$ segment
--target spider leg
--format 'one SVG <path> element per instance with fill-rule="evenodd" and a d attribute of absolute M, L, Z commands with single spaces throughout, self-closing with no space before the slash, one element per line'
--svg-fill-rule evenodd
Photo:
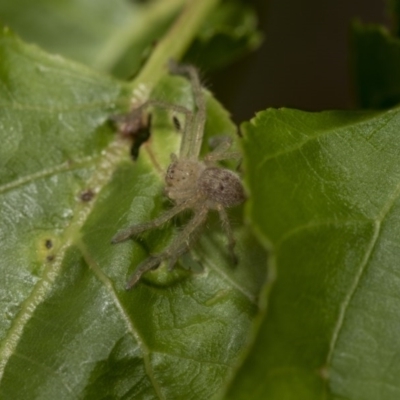
<path fill-rule="evenodd" d="M 229 218 L 224 207 L 222 205 L 218 205 L 217 207 L 222 225 L 227 235 L 228 239 L 228 250 L 233 263 L 235 266 L 238 262 L 238 258 L 236 254 L 234 249 L 236 241 L 235 241 Z"/>
<path fill-rule="evenodd" d="M 165 212 L 159 217 L 148 222 L 132 225 L 125 229 L 120 231 L 112 238 L 111 243 L 115 244 L 124 241 L 133 236 L 138 235 L 148 230 L 159 227 L 171 219 L 176 215 L 190 206 L 188 201 L 179 204 L 170 209 Z"/>
<path fill-rule="evenodd" d="M 148 258 L 139 265 L 133 274 L 129 277 L 128 281 L 125 286 L 125 289 L 128 290 L 132 289 L 138 282 L 143 274 L 150 270 L 151 270 L 157 267 L 162 262 L 163 258 L 159 256 L 151 256 Z"/>
<path fill-rule="evenodd" d="M 216 135 L 211 137 L 208 141 L 209 146 L 213 153 L 225 153 L 232 145 L 233 141 L 232 137 L 225 135 Z"/>
<path fill-rule="evenodd" d="M 200 153 L 206 119 L 206 106 L 198 74 L 197 69 L 191 65 L 182 65 L 178 64 L 173 60 L 169 60 L 169 69 L 172 74 L 183 75 L 189 76 L 191 82 L 194 100 L 196 105 L 197 110 L 194 114 L 191 126 L 186 129 L 182 139 L 180 150 L 180 157 L 183 158 L 197 159 Z"/>
<path fill-rule="evenodd" d="M 132 113 L 132 119 L 136 115 L 141 115 L 144 110 L 150 107 L 155 107 L 169 111 L 173 110 L 172 111 L 183 114 L 187 118 L 192 118 L 193 112 L 187 108 L 183 106 L 162 101 L 160 100 L 152 99 L 145 102 L 138 107 L 135 108 L 127 115 L 127 119 Z"/>
<path fill-rule="evenodd" d="M 205 207 L 201 207 L 195 211 L 193 218 L 188 223 L 174 240 L 170 246 L 162 252 L 150 257 L 141 263 L 135 271 L 130 277 L 126 285 L 126 290 L 129 290 L 135 286 L 145 272 L 155 268 L 163 261 L 169 258 L 168 269 L 171 271 L 181 255 L 187 251 L 190 245 L 191 237 L 195 232 L 205 221 L 209 210 Z"/>
<path fill-rule="evenodd" d="M 185 124 L 184 128 L 183 135 L 187 134 L 187 131 L 191 129 L 194 117 L 192 111 L 185 107 L 180 105 L 172 104 L 163 101 L 152 99 L 145 102 L 138 107 L 134 108 L 127 114 L 115 115 L 110 118 L 111 120 L 124 127 L 124 130 L 129 131 L 129 130 L 134 131 L 140 126 L 143 113 L 143 111 L 151 107 L 155 107 L 181 114 L 185 115 Z"/>
<path fill-rule="evenodd" d="M 200 113 L 204 114 L 204 120 L 205 118 L 205 103 L 200 82 L 198 72 L 196 68 L 192 65 L 179 64 L 175 61 L 171 59 L 168 64 L 169 70 L 172 74 L 181 75 L 187 75 L 190 79 L 192 86 L 193 94 L 194 98 L 197 108 Z"/>
<path fill-rule="evenodd" d="M 238 152 L 230 152 L 228 151 L 231 146 L 233 141 L 231 137 L 227 136 L 219 138 L 219 142 L 213 150 L 213 151 L 203 157 L 205 162 L 211 164 L 218 161 L 232 159 L 237 160 L 241 159 L 241 154 Z"/>
<path fill-rule="evenodd" d="M 204 223 L 207 217 L 208 211 L 208 207 L 202 206 L 196 210 L 192 218 L 183 229 L 178 236 L 166 250 L 160 254 L 164 255 L 164 258 L 169 258 L 170 260 L 168 265 L 168 269 L 172 270 L 177 262 L 180 256 L 184 254 L 188 249 L 192 241 L 197 229 Z"/>
<path fill-rule="evenodd" d="M 183 136 L 187 135 L 188 130 L 192 129 L 192 127 L 194 116 L 192 111 L 185 107 L 180 105 L 167 103 L 162 101 L 156 100 L 149 100 L 139 107 L 143 110 L 143 109 L 149 107 L 157 107 L 169 111 L 174 111 L 172 112 L 183 114 L 185 117 L 185 122 L 183 132 Z"/>

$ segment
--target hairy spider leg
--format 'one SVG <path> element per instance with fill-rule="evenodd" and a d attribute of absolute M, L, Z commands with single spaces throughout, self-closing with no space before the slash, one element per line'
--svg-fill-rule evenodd
<path fill-rule="evenodd" d="M 163 213 L 160 217 L 154 219 L 148 222 L 143 223 L 139 224 L 134 224 L 125 229 L 120 231 L 112 238 L 111 243 L 115 244 L 126 240 L 133 236 L 136 236 L 146 231 L 160 226 L 167 222 L 180 212 L 190 207 L 192 201 L 185 201 L 181 203 L 176 205 L 172 208 Z"/>
<path fill-rule="evenodd" d="M 171 259 L 167 269 L 172 270 L 179 257 L 186 252 L 190 244 L 190 240 L 188 239 L 205 221 L 209 210 L 205 207 L 201 207 L 196 210 L 193 217 L 173 241 L 170 246 L 162 252 L 148 258 L 141 263 L 130 277 L 126 285 L 126 290 L 132 289 L 138 282 L 144 273 L 155 268 L 163 261 L 169 258 Z"/>
<path fill-rule="evenodd" d="M 195 104 L 197 109 L 194 113 L 192 126 L 188 127 L 185 130 L 186 134 L 182 138 L 179 154 L 180 158 L 193 159 L 198 159 L 200 153 L 204 132 L 204 128 L 206 120 L 206 105 L 197 70 L 196 68 L 190 65 L 179 65 L 174 60 L 170 60 L 169 65 L 169 69 L 172 74 L 183 75 L 188 76 L 191 82 Z"/>
<path fill-rule="evenodd" d="M 232 144 L 233 140 L 229 137 L 224 137 L 218 144 L 213 151 L 203 157 L 204 161 L 207 164 L 225 160 L 240 160 L 242 155 L 238 152 L 232 152 L 228 151 Z"/>
<path fill-rule="evenodd" d="M 185 137 L 190 129 L 192 129 L 193 121 L 193 112 L 184 106 L 172 104 L 158 100 L 152 99 L 145 102 L 138 107 L 133 109 L 129 114 L 125 115 L 116 115 L 111 118 L 114 121 L 118 123 L 123 123 L 130 126 L 136 126 L 142 117 L 143 111 L 149 108 L 153 107 L 157 107 L 165 110 L 183 114 L 185 116 L 185 120 L 184 129 L 182 133 L 183 137 Z"/>
<path fill-rule="evenodd" d="M 188 251 L 189 248 L 200 228 L 206 220 L 209 211 L 207 207 L 201 206 L 196 209 L 193 217 L 183 229 L 176 239 L 166 251 L 169 253 L 168 258 L 169 258 L 168 269 L 170 271 L 172 271 L 181 256 Z"/>

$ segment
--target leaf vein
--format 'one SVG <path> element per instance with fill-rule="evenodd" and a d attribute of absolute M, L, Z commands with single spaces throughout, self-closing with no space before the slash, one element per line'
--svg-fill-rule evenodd
<path fill-rule="evenodd" d="M 21 186 L 31 183 L 34 181 L 51 176 L 56 174 L 73 170 L 77 169 L 90 163 L 97 160 L 93 156 L 90 156 L 72 161 L 68 161 L 52 167 L 48 168 L 42 170 L 19 178 L 11 182 L 6 183 L 0 186 L 0 194 L 14 189 Z"/>
<path fill-rule="evenodd" d="M 161 389 L 156 379 L 151 365 L 150 356 L 150 351 L 145 342 L 139 333 L 132 319 L 119 299 L 114 286 L 110 279 L 101 269 L 95 261 L 90 255 L 85 246 L 82 242 L 77 243 L 77 244 L 83 255 L 86 262 L 92 269 L 95 274 L 107 289 L 126 324 L 129 331 L 141 349 L 143 357 L 146 372 L 152 384 L 157 395 L 160 399 L 164 398 L 162 394 Z"/>
<path fill-rule="evenodd" d="M 341 331 L 343 327 L 346 313 L 358 287 L 361 279 L 366 269 L 378 241 L 382 226 L 382 223 L 387 216 L 395 202 L 400 197 L 400 182 L 391 195 L 380 213 L 374 221 L 375 229 L 368 247 L 366 250 L 365 255 L 359 267 L 347 296 L 344 299 L 341 305 L 336 326 L 334 327 L 327 357 L 327 366 L 332 362 L 333 354 L 335 348 Z"/>
<path fill-rule="evenodd" d="M 258 169 L 261 169 L 268 161 L 291 153 L 301 149 L 307 144 L 314 141 L 322 138 L 331 134 L 338 135 L 338 131 L 344 131 L 349 127 L 353 125 L 357 126 L 360 122 L 356 123 L 351 123 L 344 125 L 340 128 L 336 127 L 332 129 L 329 129 L 320 131 L 316 131 L 315 135 L 307 137 L 292 147 L 290 147 L 266 156 L 263 159 L 258 166 Z M 394 113 L 390 117 L 384 124 L 377 127 L 372 130 L 372 135 L 378 132 L 388 125 L 397 115 L 397 113 L 389 110 L 388 114 Z M 369 143 L 369 135 L 365 138 Z M 285 123 L 291 127 L 292 125 Z M 294 129 L 298 130 L 297 127 Z"/>
<path fill-rule="evenodd" d="M 44 300 L 53 287 L 52 283 L 56 280 L 60 273 L 64 256 L 67 250 L 72 244 L 71 238 L 76 237 L 79 231 L 93 208 L 96 200 L 86 203 L 83 208 L 81 203 L 77 203 L 78 210 L 75 214 L 68 227 L 63 231 L 63 240 L 59 240 L 65 244 L 58 249 L 54 260 L 50 263 L 44 261 L 44 271 L 42 277 L 34 285 L 32 290 L 25 300 L 22 302 L 20 310 L 7 333 L 0 344 L 0 383 L 3 377 L 5 369 L 9 360 L 14 353 L 22 336 L 25 326 L 32 316 L 36 309 Z M 113 164 L 118 163 L 125 154 L 125 144 L 121 141 L 110 142 L 108 147 L 103 151 L 103 156 L 88 183 L 93 183 L 93 187 L 104 185 L 109 181 L 114 171 Z"/>

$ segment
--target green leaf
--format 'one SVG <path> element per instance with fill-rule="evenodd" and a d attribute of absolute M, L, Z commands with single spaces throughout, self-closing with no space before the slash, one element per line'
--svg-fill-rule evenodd
<path fill-rule="evenodd" d="M 185 61 L 196 64 L 203 69 L 207 70 L 219 68 L 225 66 L 241 56 L 255 49 L 261 44 L 262 38 L 261 34 L 257 29 L 257 18 L 253 9 L 238 1 L 229 1 L 221 4 L 210 16 L 203 25 L 201 31 L 185 56 Z"/>
<path fill-rule="evenodd" d="M 392 35 L 384 26 L 374 25 L 364 25 L 359 22 L 354 23 L 352 29 L 352 49 L 353 67 L 357 99 L 362 108 L 385 108 L 397 105 L 400 101 L 400 49 L 399 28 L 400 0 L 388 0 L 389 13 L 392 20 Z"/>
<path fill-rule="evenodd" d="M 100 71 L 109 72 L 120 78 L 130 78 L 138 72 L 156 44 L 163 36 L 184 4 L 185 0 L 156 0 L 143 3 L 124 0 L 92 0 L 88 1 L 76 0 L 55 1 L 51 0 L 38 0 L 34 2 L 26 0 L 16 0 L 11 2 L 7 1 L 0 2 L 0 22 L 10 27 L 28 42 L 36 43 L 50 52 L 62 55 L 85 64 Z M 190 48 L 186 60 L 206 69 L 221 67 L 254 49 L 260 44 L 261 36 L 256 30 L 257 19 L 252 9 L 237 2 L 222 3 L 212 12 L 207 20 L 201 27 L 197 38 Z"/>
<path fill-rule="evenodd" d="M 359 23 L 354 23 L 352 32 L 353 67 L 357 98 L 360 105 L 364 108 L 384 108 L 396 105 L 400 102 L 400 39 L 394 37 L 383 27 L 376 25 L 363 25 Z"/>
<path fill-rule="evenodd" d="M 265 311 L 251 350 L 232 383 L 227 399 L 332 399 L 385 400 L 398 398 L 400 387 L 397 372 L 400 368 L 400 350 L 398 294 L 400 290 L 399 268 L 400 250 L 400 164 L 398 160 L 399 151 L 400 109 L 381 112 L 333 112 L 311 113 L 284 109 L 261 112 L 249 123 L 243 124 L 246 179 L 249 192 L 248 215 L 260 238 L 270 247 L 272 256 L 269 286 L 264 297 Z"/>
<path fill-rule="evenodd" d="M 0 321 L 0 397 L 8 399 L 150 399 L 155 398 L 188 399 L 206 399 L 217 393 L 233 369 L 247 341 L 249 330 L 258 311 L 258 293 L 264 281 L 266 255 L 241 222 L 241 209 L 232 213 L 240 263 L 233 269 L 229 259 L 224 235 L 216 218 L 211 218 L 197 246 L 181 260 L 182 267 L 170 273 L 164 267 L 148 273 L 134 290 L 126 293 L 124 286 L 128 276 L 147 255 L 165 247 L 177 231 L 173 224 L 145 236 L 144 240 L 111 245 L 110 240 L 118 230 L 131 223 L 150 220 L 168 206 L 162 196 L 162 171 L 169 162 L 169 154 L 178 149 L 180 138 L 166 112 L 154 111 L 151 139 L 141 147 L 138 162 L 130 160 L 130 141 L 118 135 L 108 121 L 110 116 L 128 109 L 133 83 L 125 84 L 58 57 L 50 56 L 35 47 L 25 45 L 12 34 L 4 31 L 0 38 L 0 135 L 2 144 L 0 148 L 0 295 L 3 317 Z M 188 81 L 182 78 L 167 76 L 163 64 L 156 71 L 152 60 L 142 76 L 154 75 L 152 97 L 192 107 L 193 101 Z M 221 131 L 233 135 L 234 128 L 224 109 L 208 95 L 206 137 Z M 164 48 L 159 48 L 157 55 L 159 61 L 169 57 Z M 181 51 L 176 43 L 173 51 Z"/>
<path fill-rule="evenodd" d="M 387 0 L 388 9 L 392 22 L 391 33 L 385 26 L 374 24 L 363 24 L 357 20 L 353 25 L 351 32 L 351 57 L 357 104 L 363 108 L 387 108 L 397 105 L 400 101 L 400 76 L 399 72 L 400 62 L 400 49 L 399 28 L 400 0 Z"/>
<path fill-rule="evenodd" d="M 35 43 L 53 53 L 60 54 L 77 61 L 81 62 L 98 70 L 112 72 L 119 77 L 129 77 L 136 73 L 143 62 L 147 52 L 153 47 L 155 41 L 161 37 L 169 26 L 182 6 L 185 0 L 158 0 L 142 4 L 125 0 L 91 0 L 87 1 L 77 0 L 64 0 L 60 1 L 46 0 L 39 0 L 34 2 L 27 0 L 16 0 L 11 2 L 7 1 L 0 2 L 0 21 L 10 27 L 27 41 Z"/>
<path fill-rule="evenodd" d="M 388 0 L 387 2 L 389 14 L 391 18 L 393 27 L 393 34 L 398 37 L 400 36 L 400 27 L 399 23 L 400 9 L 400 1 L 398 0 Z"/>

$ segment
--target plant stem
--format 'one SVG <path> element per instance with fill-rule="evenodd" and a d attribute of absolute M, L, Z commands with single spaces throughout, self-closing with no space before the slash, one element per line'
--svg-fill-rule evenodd
<path fill-rule="evenodd" d="M 118 29 L 108 39 L 104 44 L 102 50 L 97 56 L 94 64 L 97 69 L 104 71 L 111 71 L 127 51 L 132 44 L 132 39 L 141 35 L 141 32 L 150 30 L 152 25 L 157 24 L 164 20 L 167 16 L 177 14 L 182 8 L 186 0 L 158 0 L 152 2 L 148 5 L 141 6 L 141 12 L 142 16 L 140 18 L 134 17 L 130 23 L 122 26 Z"/>
<path fill-rule="evenodd" d="M 150 88 L 154 87 L 163 75 L 167 74 L 167 63 L 170 58 L 177 60 L 180 59 L 196 35 L 202 23 L 216 5 L 218 4 L 219 0 L 188 0 L 181 13 L 176 20 L 167 33 L 158 44 L 145 65 L 137 77 L 131 82 L 131 86 L 135 87 L 139 84 L 144 84 Z"/>

